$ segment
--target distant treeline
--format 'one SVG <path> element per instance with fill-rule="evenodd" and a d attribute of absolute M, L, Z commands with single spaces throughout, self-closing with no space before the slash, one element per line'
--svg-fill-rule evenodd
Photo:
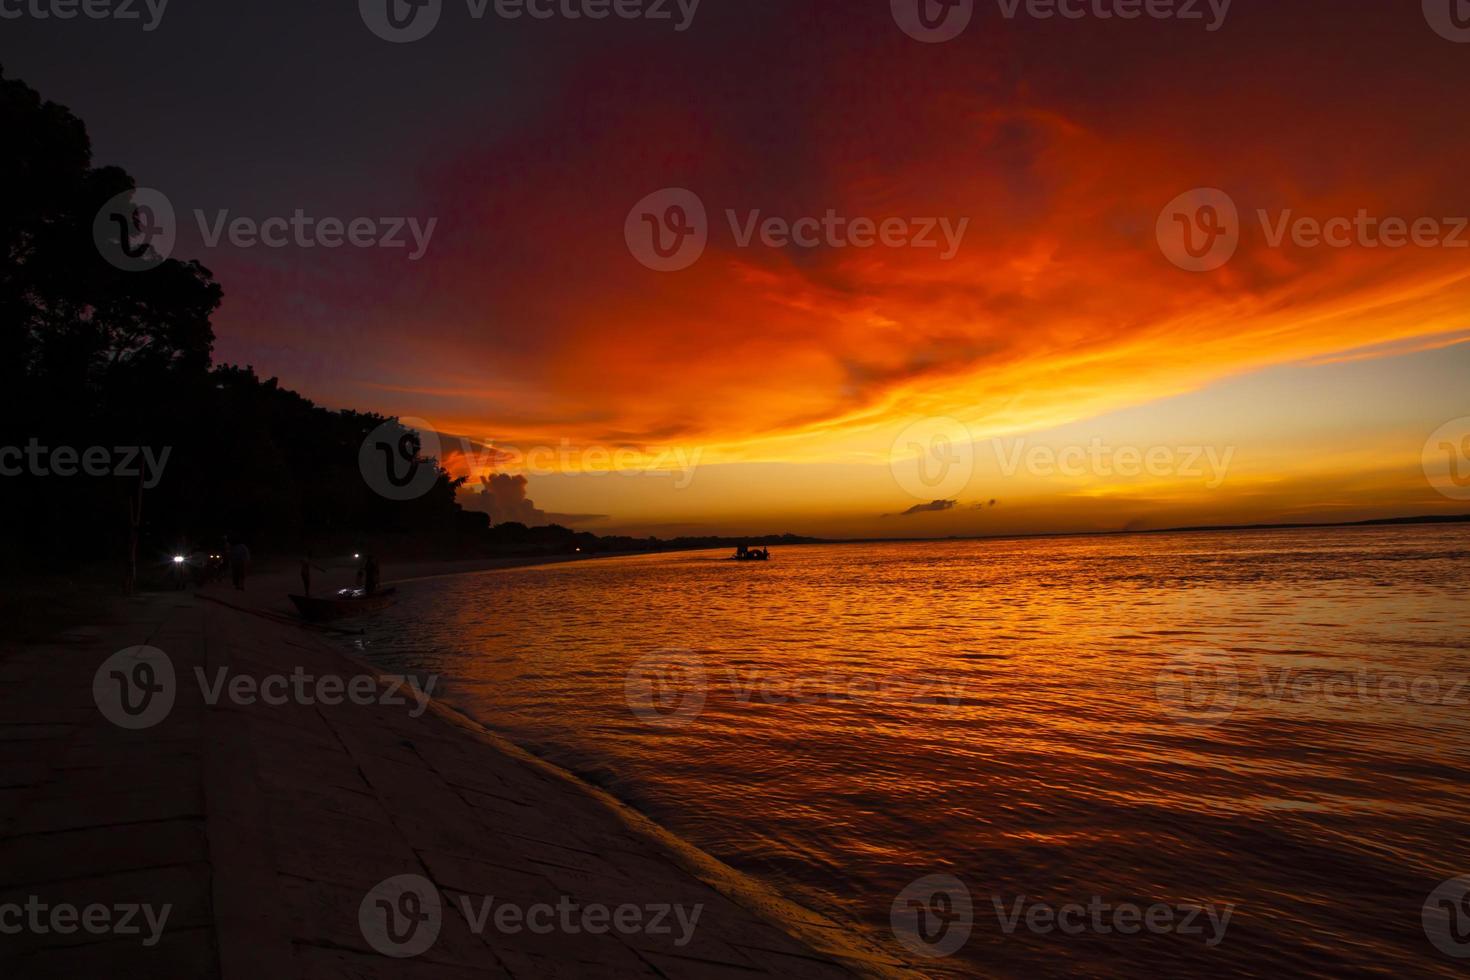
<path fill-rule="evenodd" d="M 105 260 L 94 238 L 94 224 L 107 202 L 136 188 L 133 178 L 116 167 L 93 167 L 90 141 L 81 120 L 0 70 L 0 236 L 8 256 L 0 280 L 0 483 L 7 528 L 0 553 L 10 571 L 71 568 L 99 561 L 136 568 L 144 579 L 176 552 L 220 550 L 227 536 L 242 539 L 258 553 L 377 551 L 387 557 L 465 556 L 661 550 L 729 544 L 725 539 L 602 538 L 561 527 L 490 526 L 487 514 L 464 511 L 454 499 L 461 483 L 429 460 L 438 479 L 426 493 L 407 501 L 388 500 L 365 483 L 357 461 L 365 438 L 389 419 L 366 413 L 327 410 L 245 367 L 212 364 L 212 318 L 224 291 L 199 262 L 168 259 L 143 272 L 124 270 Z M 749 542 L 793 543 L 791 536 Z"/>

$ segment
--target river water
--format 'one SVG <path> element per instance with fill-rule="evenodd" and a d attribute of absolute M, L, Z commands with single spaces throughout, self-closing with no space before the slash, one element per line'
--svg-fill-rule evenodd
<path fill-rule="evenodd" d="M 362 647 L 377 664 L 441 673 L 441 695 L 487 725 L 603 787 L 718 857 L 859 928 L 892 949 L 946 954 L 922 960 L 931 973 L 1130 976 L 1144 970 L 1221 975 L 1454 975 L 1470 952 L 1470 901 L 1449 881 L 1470 871 L 1470 528 L 1444 526 L 816 546 L 778 549 L 769 563 L 731 563 L 723 552 L 620 558 L 483 573 L 409 584 L 398 607 L 370 625 Z"/>

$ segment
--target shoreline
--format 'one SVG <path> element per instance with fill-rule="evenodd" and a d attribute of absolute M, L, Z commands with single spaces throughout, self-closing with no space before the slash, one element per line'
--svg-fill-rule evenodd
<path fill-rule="evenodd" d="M 781 550 L 838 545 L 909 544 L 941 544 L 957 542 L 1003 542 L 1068 539 L 1302 531 L 1365 530 L 1402 528 L 1454 527 L 1470 524 L 1470 513 L 1450 515 L 1424 515 L 1351 521 L 1181 526 L 1102 530 L 1075 530 L 998 534 L 838 538 L 797 536 L 800 540 L 763 545 Z M 403 563 L 410 565 L 469 565 L 473 567 L 391 580 L 390 584 L 501 569 L 510 569 L 546 564 L 719 551 L 727 550 L 727 544 L 583 554 L 447 560 Z M 748 540 L 762 542 L 780 535 L 751 535 Z"/>
<path fill-rule="evenodd" d="M 898 965 L 883 952 L 872 948 L 853 928 L 843 925 L 786 897 L 777 889 L 733 867 L 665 827 L 630 804 L 562 766 L 522 746 L 497 729 L 448 702 L 434 698 L 427 709 L 464 730 L 468 736 L 491 743 L 499 752 L 569 785 L 614 813 L 630 832 L 657 844 L 685 871 L 814 950 L 848 966 L 859 976 L 890 977 L 910 975 L 883 967 Z M 630 552 L 601 555 L 459 560 L 439 563 L 415 563 L 410 576 L 386 580 L 385 584 L 399 585 L 481 573 L 613 558 L 647 557 L 647 552 Z M 334 651 L 363 670 L 382 677 L 381 668 L 334 643 Z M 418 565 L 474 565 L 429 571 Z"/>
<path fill-rule="evenodd" d="M 8 956 L 24 975 L 199 975 L 400 976 L 404 966 L 452 977 L 471 970 L 498 976 L 577 975 L 595 967 L 601 975 L 913 976 L 912 965 L 698 849 L 611 795 L 517 745 L 446 703 L 429 700 L 417 717 L 385 704 L 208 702 L 205 677 L 257 681 L 298 671 L 346 685 L 369 676 L 385 692 L 391 676 L 324 638 L 275 619 L 296 576 L 279 573 L 252 578 L 245 593 L 213 585 L 194 592 L 152 593 L 121 600 L 100 621 L 12 650 L 0 661 L 0 903 L 23 893 L 48 897 L 122 895 L 168 904 L 175 914 L 156 946 L 84 936 L 29 936 Z M 516 936 L 474 931 L 452 902 L 465 895 L 494 895 L 502 903 L 560 894 L 588 906 L 675 896 L 704 910 L 687 948 L 653 934 Z M 176 699 L 162 722 L 130 732 L 104 719 L 92 689 L 93 675 L 118 650 L 141 644 L 164 650 L 177 677 Z M 443 935 L 416 959 L 389 959 L 377 951 L 358 920 L 366 893 L 395 875 L 417 875 L 444 897 Z M 408 568 L 404 582 L 539 563 L 502 561 L 488 568 L 429 562 Z"/>

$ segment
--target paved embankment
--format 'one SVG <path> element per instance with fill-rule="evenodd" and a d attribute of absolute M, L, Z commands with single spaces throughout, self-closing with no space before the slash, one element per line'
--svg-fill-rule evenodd
<path fill-rule="evenodd" d="M 827 920 L 785 901 L 443 706 L 424 702 L 347 655 L 331 640 L 278 619 L 290 581 L 285 575 L 253 579 L 246 594 L 223 588 L 143 596 L 118 603 L 108 620 L 0 655 L 0 975 L 32 977 L 443 977 L 498 976 L 831 977 L 904 973 L 907 968 Z M 155 648 L 167 657 L 114 657 L 135 645 Z M 156 716 L 171 683 L 172 705 Z"/>

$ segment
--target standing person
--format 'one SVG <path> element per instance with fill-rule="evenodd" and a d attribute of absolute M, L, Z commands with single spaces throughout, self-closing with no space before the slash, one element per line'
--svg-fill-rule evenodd
<path fill-rule="evenodd" d="M 251 555 L 248 546 L 242 541 L 235 541 L 230 545 L 229 553 L 232 581 L 234 588 L 243 591 L 245 587 L 245 580 Z"/>
<path fill-rule="evenodd" d="M 374 556 L 370 555 L 365 559 L 365 587 L 368 594 L 372 594 L 376 592 L 378 588 L 380 577 L 380 569 L 377 560 Z"/>
<path fill-rule="evenodd" d="M 315 566 L 312 560 L 312 554 L 309 548 L 300 563 L 300 573 L 303 589 L 303 594 L 307 596 L 311 596 L 311 572 L 313 568 L 325 574 L 325 569 L 319 566 Z"/>

